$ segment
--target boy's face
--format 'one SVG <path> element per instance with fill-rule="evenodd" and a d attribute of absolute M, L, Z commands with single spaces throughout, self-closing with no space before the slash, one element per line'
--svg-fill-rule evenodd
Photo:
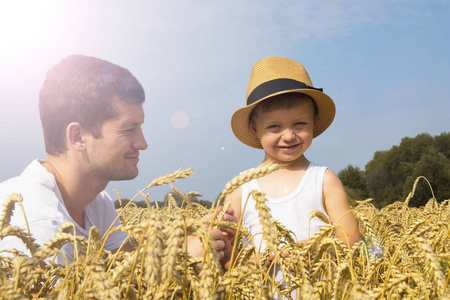
<path fill-rule="evenodd" d="M 310 147 L 313 137 L 313 129 L 316 122 L 317 124 L 317 118 L 314 113 L 313 103 L 310 101 L 302 101 L 297 105 L 289 109 L 279 109 L 269 112 L 265 112 L 259 111 L 256 118 L 249 126 L 249 131 L 259 139 L 266 154 L 266 158 L 273 162 L 282 163 L 294 162 L 302 158 L 305 151 Z"/>

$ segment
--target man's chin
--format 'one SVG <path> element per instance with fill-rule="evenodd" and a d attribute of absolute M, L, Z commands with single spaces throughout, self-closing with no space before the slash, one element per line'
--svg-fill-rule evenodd
<path fill-rule="evenodd" d="M 122 173 L 117 176 L 116 176 L 109 180 L 111 181 L 124 181 L 131 180 L 137 177 L 139 173 L 137 169 L 136 172 L 131 173 L 133 172 Z"/>

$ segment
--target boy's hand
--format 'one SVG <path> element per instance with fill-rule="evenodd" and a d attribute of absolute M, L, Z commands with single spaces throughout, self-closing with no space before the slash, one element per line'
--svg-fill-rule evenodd
<path fill-rule="evenodd" d="M 235 213 L 232 207 L 228 207 L 225 213 L 222 218 L 223 221 L 235 222 L 236 224 L 238 221 L 236 217 L 235 218 Z M 220 206 L 215 213 L 208 214 L 203 217 L 205 219 L 209 219 L 209 220 L 213 218 L 214 219 L 222 212 L 223 208 L 224 207 Z"/>
<path fill-rule="evenodd" d="M 222 231 L 218 229 L 213 229 L 210 236 L 212 240 L 212 244 L 217 253 L 218 259 L 221 260 L 225 257 L 225 252 L 227 248 L 231 248 L 229 241 L 225 238 Z M 195 236 L 188 236 L 187 241 L 187 246 L 188 254 L 193 257 L 203 257 L 205 253 L 205 248 L 199 237 Z"/>
<path fill-rule="evenodd" d="M 252 254 L 249 259 L 248 261 L 254 263 L 255 263 L 261 260 L 261 258 L 263 255 L 263 253 L 259 252 L 255 252 L 257 253 Z M 266 262 L 266 267 L 269 268 L 273 263 L 274 258 L 275 260 L 275 254 L 273 253 L 271 253 L 268 258 Z"/>
<path fill-rule="evenodd" d="M 273 266 L 275 258 L 275 254 L 273 253 L 271 253 L 268 258 L 266 262 L 266 267 L 268 268 Z M 255 253 L 250 256 L 249 261 L 254 263 L 257 259 L 259 260 L 263 254 L 264 253 Z M 283 249 L 281 255 L 282 253 L 282 258 L 288 261 L 290 256 L 289 251 L 285 249 Z M 293 268 L 292 267 L 291 272 L 295 272 L 295 269 Z"/>
<path fill-rule="evenodd" d="M 235 215 L 233 208 L 229 207 L 225 213 L 222 218 L 223 221 L 227 221 L 231 222 L 238 223 L 238 221 Z M 230 242 L 232 244 L 234 240 L 236 232 L 236 230 L 222 227 L 218 229 L 220 229 Z M 208 214 L 203 217 L 203 219 L 209 219 L 207 220 L 215 219 L 222 211 L 223 207 L 219 207 L 216 213 L 214 214 Z"/>
<path fill-rule="evenodd" d="M 235 238 L 236 230 L 223 227 L 218 228 L 220 229 L 213 229 L 211 232 L 211 237 L 214 241 L 214 246 L 217 252 L 218 258 L 224 268 L 228 269 L 232 251 L 233 247 L 233 243 Z M 237 223 L 237 219 L 234 215 L 234 211 L 230 206 L 223 215 L 222 220 Z M 218 215 L 222 212 L 223 207 L 219 207 L 216 212 L 217 213 L 205 215 L 203 219 L 211 220 L 212 219 L 216 219 Z M 209 225 L 205 225 L 207 229 Z"/>

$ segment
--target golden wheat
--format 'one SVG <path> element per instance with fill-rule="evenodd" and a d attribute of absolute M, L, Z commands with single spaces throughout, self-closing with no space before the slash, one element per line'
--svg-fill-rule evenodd
<path fill-rule="evenodd" d="M 263 194 L 253 192 L 263 229 L 263 237 L 268 248 L 259 257 L 254 246 L 243 247 L 242 242 L 244 238 L 252 239 L 250 232 L 237 224 L 220 220 L 225 210 L 211 223 L 214 228 L 224 227 L 236 229 L 238 233 L 234 245 L 239 257 L 228 270 L 223 270 L 210 240 L 207 225 L 211 222 L 200 219 L 205 215 L 217 213 L 217 204 L 209 209 L 190 201 L 190 196 L 200 194 L 193 192 L 185 194 L 172 186 L 173 191 L 187 203 L 184 207 L 179 207 L 171 197 L 164 207 L 152 206 L 143 191 L 153 186 L 170 183 L 190 175 L 193 170 L 179 171 L 157 178 L 138 194 L 146 199 L 148 206 L 140 209 L 131 201 L 125 208 L 117 209 L 123 226 L 109 229 L 109 233 L 103 236 L 93 227 L 87 240 L 72 234 L 73 224 L 65 224 L 54 238 L 45 245 L 37 245 L 27 229 L 9 225 L 15 205 L 23 203 L 20 195 L 11 195 L 5 202 L 0 221 L 0 238 L 19 238 L 31 252 L 30 256 L 11 248 L 0 253 L 0 299 L 46 298 L 55 299 L 264 299 L 273 299 L 277 294 L 290 300 L 292 291 L 297 290 L 303 299 L 450 299 L 450 200 L 438 201 L 433 196 L 424 207 L 414 208 L 408 206 L 409 200 L 413 197 L 417 181 L 405 201 L 398 201 L 380 210 L 372 204 L 372 200 L 358 201 L 353 209 L 363 239 L 349 249 L 335 237 L 333 224 L 329 224 L 328 217 L 317 212 L 311 212 L 310 219 L 316 217 L 328 223 L 304 245 L 296 241 L 295 236 L 278 221 L 272 219 Z M 127 233 L 136 250 L 132 252 L 118 252 L 114 254 L 104 249 L 105 240 L 113 230 L 121 230 Z M 218 200 L 235 190 L 240 184 L 273 171 L 274 165 L 236 177 L 228 183 Z M 59 264 L 52 261 L 56 254 L 64 255 L 60 249 L 65 243 L 75 243 L 77 252 L 72 264 Z M 188 235 L 198 236 L 203 245 L 206 254 L 202 257 L 190 257 L 185 249 Z M 266 265 L 270 252 L 275 254 L 274 264 L 279 264 L 285 283 L 275 281 Z"/>

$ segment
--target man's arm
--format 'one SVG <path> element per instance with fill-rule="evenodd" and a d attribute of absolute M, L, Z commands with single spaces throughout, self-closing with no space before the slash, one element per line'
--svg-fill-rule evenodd
<path fill-rule="evenodd" d="M 132 245 L 130 241 L 127 241 L 123 246 L 121 249 L 123 251 L 127 252 L 131 252 L 135 250 L 134 246 Z M 112 252 L 114 253 L 119 249 L 116 249 Z"/>

